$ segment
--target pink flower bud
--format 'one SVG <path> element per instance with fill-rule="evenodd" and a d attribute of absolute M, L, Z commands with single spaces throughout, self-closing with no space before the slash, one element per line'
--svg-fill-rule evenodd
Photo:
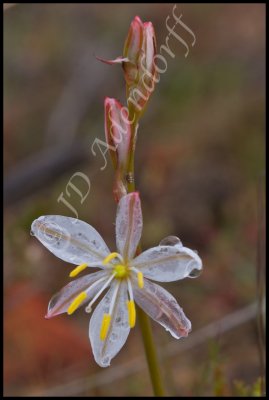
<path fill-rule="evenodd" d="M 140 18 L 136 16 L 131 23 L 124 47 L 123 56 L 118 57 L 113 60 L 107 60 L 99 57 L 95 57 L 99 60 L 110 65 L 117 64 L 122 64 L 124 71 L 125 77 L 127 84 L 133 84 L 138 76 L 138 62 L 141 52 L 142 45 L 143 41 L 143 35 L 144 29 L 143 24 Z"/>
<path fill-rule="evenodd" d="M 137 68 L 137 72 L 136 81 L 132 83 L 126 79 L 127 83 L 128 97 L 128 105 L 132 105 L 134 108 L 136 113 L 142 115 L 149 98 L 155 87 L 155 83 L 159 81 L 157 74 L 154 58 L 156 54 L 156 43 L 155 34 L 153 26 L 151 22 L 145 22 L 143 25 L 143 40 L 138 61 Z M 125 76 L 128 68 L 128 63 L 123 63 L 124 66 Z"/>
<path fill-rule="evenodd" d="M 115 169 L 122 169 L 126 164 L 128 157 L 130 145 L 131 131 L 131 127 L 130 122 L 128 118 L 129 116 L 128 109 L 122 106 L 120 102 L 115 99 L 106 97 L 104 102 L 105 112 L 105 132 L 107 144 L 108 144 L 113 164 Z"/>
<path fill-rule="evenodd" d="M 154 58 L 156 54 L 156 42 L 154 29 L 152 22 L 146 22 L 143 24 L 140 18 L 136 16 L 131 23 L 124 47 L 123 56 L 112 60 L 106 60 L 97 57 L 99 60 L 108 64 L 122 64 L 126 81 L 128 102 L 128 107 L 132 104 L 133 112 L 140 116 L 142 115 L 149 98 L 154 89 L 155 85 L 159 80 L 156 69 Z M 115 155 L 111 157 L 115 165 Z"/>
<path fill-rule="evenodd" d="M 157 83 L 156 71 L 156 67 L 154 61 L 154 57 L 156 54 L 156 41 L 154 28 L 151 22 L 144 22 L 144 33 L 143 38 L 142 49 L 139 68 L 140 70 L 140 75 L 143 76 L 142 81 L 148 91 L 153 91 L 156 81 Z"/>
<path fill-rule="evenodd" d="M 132 22 L 129 29 L 128 35 L 126 39 L 124 47 L 123 56 L 124 57 L 128 58 L 130 62 L 135 63 L 137 63 L 140 53 L 143 41 L 143 30 L 144 30 L 142 21 L 141 20 L 137 15 Z"/>

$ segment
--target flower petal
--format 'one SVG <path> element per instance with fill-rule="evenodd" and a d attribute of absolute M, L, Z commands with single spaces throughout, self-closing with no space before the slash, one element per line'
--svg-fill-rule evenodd
<path fill-rule="evenodd" d="M 126 57 L 120 57 L 122 56 L 115 58 L 117 59 L 111 60 L 109 60 L 101 58 L 97 56 L 95 56 L 97 60 L 107 64 L 110 65 L 116 64 L 120 64 L 124 62 L 128 62 L 130 60 Z"/>
<path fill-rule="evenodd" d="M 191 323 L 185 315 L 182 309 L 178 304 L 175 298 L 167 291 L 160 286 L 146 279 L 145 278 L 143 290 L 139 288 L 136 283 L 133 283 L 134 297 L 136 303 L 154 320 L 162 325 L 166 330 L 170 332 L 172 336 L 178 339 L 181 337 L 186 337 L 191 329 Z"/>
<path fill-rule="evenodd" d="M 155 83 L 158 82 L 156 67 L 155 56 L 157 52 L 156 49 L 156 41 L 154 28 L 152 22 L 146 22 L 143 24 L 144 32 L 144 37 L 142 49 L 142 53 L 140 63 L 140 74 L 143 75 L 144 73 L 144 84 L 147 89 L 151 94 L 154 88 Z"/>
<path fill-rule="evenodd" d="M 141 20 L 137 15 L 132 21 L 129 30 L 126 40 L 125 39 L 124 49 L 123 53 L 126 58 L 135 63 L 137 63 L 139 57 L 141 46 L 142 48 L 144 29 L 143 24 Z"/>
<path fill-rule="evenodd" d="M 138 192 L 134 192 L 122 197 L 118 205 L 116 220 L 116 239 L 118 251 L 121 253 L 125 260 L 131 259 L 134 255 L 140 239 L 142 231 L 143 224 L 140 199 Z"/>
<path fill-rule="evenodd" d="M 55 255 L 65 261 L 75 264 L 89 263 L 93 266 L 101 266 L 102 261 L 110 252 L 104 241 L 97 231 L 90 225 L 83 221 L 70 217 L 49 215 L 40 217 L 33 222 L 31 228 L 31 233 L 50 251 Z"/>
<path fill-rule="evenodd" d="M 153 280 L 161 282 L 169 282 L 179 280 L 184 278 L 190 276 L 193 271 L 202 269 L 202 262 L 199 256 L 193 251 L 180 245 L 170 246 L 165 246 L 161 245 L 147 250 L 132 260 L 131 265 L 137 268 L 143 272 L 144 276 Z"/>
<path fill-rule="evenodd" d="M 70 305 L 75 298 L 77 296 L 83 291 L 87 290 L 88 288 L 100 279 L 106 276 L 108 272 L 106 271 L 97 271 L 99 272 L 89 274 L 77 279 L 70 282 L 57 293 L 52 297 L 49 303 L 46 318 L 50 318 L 67 311 Z M 93 288 L 89 293 L 87 297 L 81 304 L 82 305 L 85 303 L 90 301 L 101 288 L 104 284 L 103 279 L 100 283 L 96 284 Z"/>
<path fill-rule="evenodd" d="M 116 299 L 111 318 L 111 321 L 105 341 L 100 339 L 100 332 L 104 314 L 108 314 L 110 304 L 117 282 L 113 282 L 110 289 L 95 309 L 90 321 L 89 334 L 91 345 L 95 360 L 101 367 L 105 367 L 109 366 L 111 360 L 120 350 L 126 341 L 130 330 L 128 319 L 128 312 L 126 303 L 128 299 L 126 282 L 122 281 L 119 288 Z"/>

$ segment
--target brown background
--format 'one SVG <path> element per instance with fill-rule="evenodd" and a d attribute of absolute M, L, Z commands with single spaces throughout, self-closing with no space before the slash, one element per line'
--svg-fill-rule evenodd
<path fill-rule="evenodd" d="M 180 237 L 184 245 L 197 250 L 205 265 L 201 277 L 164 285 L 173 293 L 192 322 L 193 330 L 188 339 L 175 340 L 157 324 L 153 322 L 155 340 L 159 349 L 168 394 L 192 396 L 225 395 L 253 393 L 253 386 L 261 374 L 261 354 L 254 308 L 244 308 L 256 301 L 263 290 L 263 244 L 264 160 L 265 8 L 263 4 L 177 4 L 177 12 L 196 35 L 196 42 L 186 59 L 184 46 L 172 39 L 171 46 L 176 55 L 174 59 L 167 57 L 168 68 L 158 84 L 140 125 L 136 156 L 136 182 L 141 195 L 144 217 L 143 248 L 155 245 L 165 236 L 172 234 Z M 109 396 L 152 395 L 143 355 L 143 349 L 138 325 L 131 333 L 126 344 L 109 369 L 102 370 L 93 361 L 88 336 L 88 316 L 81 310 L 71 317 L 63 315 L 50 320 L 44 319 L 49 298 L 68 282 L 71 266 L 57 259 L 30 236 L 30 223 L 41 214 L 74 215 L 62 204 L 56 201 L 75 171 L 83 171 L 91 179 L 91 192 L 84 203 L 73 193 L 72 204 L 79 212 L 79 218 L 87 221 L 99 231 L 113 250 L 115 207 L 111 194 L 113 174 L 111 164 L 103 171 L 99 170 L 104 160 L 91 154 L 91 145 L 96 137 L 103 139 L 103 101 L 105 96 L 115 97 L 124 102 L 124 82 L 120 66 L 111 67 L 96 61 L 94 54 L 108 59 L 121 55 L 124 41 L 132 18 L 136 15 L 153 22 L 156 31 L 158 50 L 168 34 L 165 23 L 168 14 L 172 25 L 172 4 L 19 4 L 6 10 L 4 16 L 4 164 L 5 180 L 4 241 L 5 315 L 4 362 L 5 396 L 51 395 Z M 211 323 L 215 329 L 211 338 L 202 328 Z M 178 26 L 176 30 L 190 45 L 190 36 Z M 238 310 L 239 314 L 227 320 L 221 318 Z M 257 289 L 257 272 L 262 278 Z"/>

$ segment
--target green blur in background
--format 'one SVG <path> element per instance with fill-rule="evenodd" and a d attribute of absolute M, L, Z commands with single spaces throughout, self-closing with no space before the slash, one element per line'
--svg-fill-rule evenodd
<path fill-rule="evenodd" d="M 136 153 L 136 184 L 141 196 L 144 221 L 142 244 L 145 249 L 158 244 L 164 236 L 177 235 L 186 246 L 198 251 L 204 265 L 203 274 L 198 278 L 164 285 L 176 298 L 192 322 L 193 330 L 187 339 L 175 340 L 152 320 L 154 335 L 161 361 L 167 394 L 177 396 L 206 396 L 259 395 L 264 362 L 263 331 L 258 327 L 255 309 L 263 297 L 264 263 L 265 89 L 265 4 L 177 4 L 177 15 L 182 14 L 182 21 L 195 33 L 196 43 L 191 47 L 192 37 L 178 25 L 176 32 L 189 44 L 189 54 L 185 58 L 186 48 L 172 37 L 169 43 L 175 57 L 166 54 L 167 70 L 162 74 L 140 123 Z M 104 140 L 104 97 L 109 96 L 124 102 L 125 84 L 120 66 L 108 66 L 97 61 L 95 56 L 111 59 L 121 54 L 131 20 L 138 14 L 143 21 L 151 21 L 155 28 L 158 52 L 168 34 L 166 19 L 172 27 L 174 4 L 18 4 L 4 11 L 4 223 L 4 370 L 5 396 L 132 396 L 148 396 L 152 394 L 138 325 L 133 329 L 126 344 L 108 369 L 101 369 L 94 362 L 88 337 L 89 316 L 80 309 L 72 317 L 62 315 L 50 320 L 44 320 L 49 298 L 69 281 L 68 275 L 72 267 L 53 256 L 30 234 L 30 224 L 36 218 L 43 214 L 75 215 L 59 198 L 62 192 L 83 219 L 100 231 L 113 252 L 114 245 L 114 224 L 116 207 L 112 197 L 113 171 L 111 163 L 102 171 L 104 160 L 99 152 L 95 157 L 91 148 L 96 138 Z M 67 198 L 66 185 L 75 172 L 83 172 L 91 181 L 90 193 L 84 201 L 74 192 Z M 202 327 L 214 324 L 215 334 L 210 337 Z M 237 323 L 222 319 L 238 311 Z M 77 186 L 86 193 L 85 185 L 81 182 Z"/>

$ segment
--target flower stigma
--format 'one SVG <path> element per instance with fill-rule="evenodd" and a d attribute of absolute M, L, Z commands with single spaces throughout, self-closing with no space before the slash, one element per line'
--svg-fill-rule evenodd
<path fill-rule="evenodd" d="M 115 278 L 120 279 L 127 278 L 127 277 L 129 273 L 128 267 L 122 264 L 119 264 L 114 267 Z"/>

